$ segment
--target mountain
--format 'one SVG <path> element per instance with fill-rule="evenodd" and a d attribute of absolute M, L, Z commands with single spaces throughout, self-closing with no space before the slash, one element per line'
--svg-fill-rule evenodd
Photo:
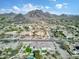
<path fill-rule="evenodd" d="M 28 11 L 27 16 L 32 17 L 40 17 L 44 16 L 44 14 L 42 10 L 33 10 L 29 12 Z"/>
<path fill-rule="evenodd" d="M 79 15 L 72 15 L 60 14 L 62 15 L 51 14 L 48 12 L 44 12 L 41 10 L 36 10 L 38 9 L 34 10 L 33 10 L 24 15 L 22 14 L 16 14 L 12 12 L 10 13 L 0 14 L 0 17 L 4 17 L 15 22 L 16 23 L 20 23 L 33 22 L 45 21 L 46 22 L 53 22 L 51 21 L 55 22 L 53 21 L 58 21 L 58 22 L 63 20 L 67 20 L 67 21 L 72 20 L 76 21 L 74 20 L 78 21 L 79 19 Z"/>
<path fill-rule="evenodd" d="M 16 14 L 12 12 L 10 13 L 8 13 L 0 14 L 0 16 L 9 17 L 7 16 L 11 17 L 9 16 L 15 16 Z"/>
<path fill-rule="evenodd" d="M 33 10 L 27 13 L 26 15 L 30 17 L 36 17 L 40 18 L 41 17 L 45 17 L 50 18 L 48 17 L 57 16 L 55 14 L 51 14 L 48 12 L 44 12 L 41 10 L 35 9 L 37 10 Z"/>
<path fill-rule="evenodd" d="M 28 19 L 33 22 L 43 21 L 47 21 L 50 17 L 51 19 L 53 15 L 48 12 L 44 12 L 41 10 L 36 10 L 38 9 L 34 10 L 33 10 L 29 12 L 25 15 L 25 18 Z"/>
<path fill-rule="evenodd" d="M 25 19 L 24 15 L 20 14 L 15 14 L 17 15 L 13 18 L 15 22 L 19 22 L 22 23 L 26 20 Z"/>

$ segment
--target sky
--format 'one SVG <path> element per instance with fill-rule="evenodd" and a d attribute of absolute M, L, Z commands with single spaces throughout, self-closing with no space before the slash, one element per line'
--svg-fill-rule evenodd
<path fill-rule="evenodd" d="M 14 13 L 18 13 L 16 14 L 20 13 L 25 14 L 30 11 L 33 10 L 37 9 L 42 10 L 45 12 L 49 12 L 53 14 L 59 14 L 57 15 L 62 14 L 66 14 L 79 15 L 79 0 L 0 0 L 0 14 L 13 12 Z"/>

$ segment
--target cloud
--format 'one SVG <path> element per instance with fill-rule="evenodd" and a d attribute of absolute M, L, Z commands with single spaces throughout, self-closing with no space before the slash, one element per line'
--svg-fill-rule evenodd
<path fill-rule="evenodd" d="M 47 9 L 51 8 L 49 6 L 45 6 L 46 10 Z"/>
<path fill-rule="evenodd" d="M 17 14 L 21 12 L 20 8 L 16 6 L 13 6 L 12 12 L 17 13 Z"/>
<path fill-rule="evenodd" d="M 31 11 L 29 10 L 39 9 L 39 6 L 32 5 L 30 2 L 29 4 L 22 5 L 24 6 L 20 9 L 25 10 L 26 10 L 29 11 L 27 10 Z"/>
<path fill-rule="evenodd" d="M 7 13 L 13 12 L 12 11 L 12 9 L 0 9 L 0 14 Z"/>
<path fill-rule="evenodd" d="M 68 3 L 63 3 L 63 5 L 68 5 Z"/>
<path fill-rule="evenodd" d="M 65 8 L 67 7 L 68 3 L 63 3 L 61 4 L 56 4 L 56 8 L 60 9 Z"/>
<path fill-rule="evenodd" d="M 21 9 L 21 13 L 25 13 L 24 14 L 32 10 L 39 9 L 44 9 L 44 6 L 41 6 L 33 5 L 30 3 L 28 4 L 24 4 L 23 7 L 19 8 Z"/>
<path fill-rule="evenodd" d="M 7 13 L 11 13 L 12 12 L 17 14 L 21 12 L 21 9 L 16 6 L 14 6 L 10 9 L 0 9 L 0 14 Z"/>
<path fill-rule="evenodd" d="M 60 13 L 54 10 L 51 10 L 51 7 L 49 6 L 36 5 L 34 5 L 30 3 L 22 5 L 22 7 L 19 7 L 15 5 L 16 6 L 12 6 L 10 9 L 0 9 L 0 14 L 13 12 L 14 13 L 19 14 L 20 13 L 25 14 L 32 10 L 39 9 L 39 10 L 43 10 L 44 12 L 48 12 L 52 14 L 60 14 Z M 60 6 L 59 7 L 60 9 Z"/>
<path fill-rule="evenodd" d="M 59 10 L 60 9 L 64 7 L 63 4 L 56 4 L 56 6 Z"/>
<path fill-rule="evenodd" d="M 13 9 L 16 10 L 20 10 L 17 6 L 13 6 Z"/>
<path fill-rule="evenodd" d="M 54 2 L 58 0 L 48 0 Z"/>
<path fill-rule="evenodd" d="M 14 6 L 10 9 L 0 9 L 0 13 L 8 13 L 12 12 L 17 14 L 20 13 L 25 14 L 30 11 L 32 10 L 39 9 L 43 10 L 47 10 L 51 7 L 47 6 L 35 5 L 34 5 L 30 3 L 26 4 L 25 4 L 21 7 L 15 6 L 17 5 Z"/>

